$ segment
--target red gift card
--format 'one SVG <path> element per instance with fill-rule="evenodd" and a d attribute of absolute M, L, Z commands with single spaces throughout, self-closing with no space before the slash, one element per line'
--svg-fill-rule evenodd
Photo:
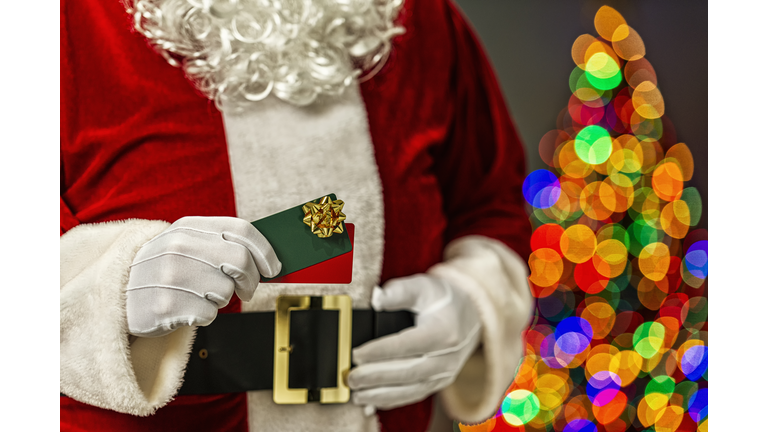
<path fill-rule="evenodd" d="M 262 283 L 300 283 L 323 284 L 349 284 L 352 280 L 352 276 L 354 245 L 354 225 L 346 222 L 345 226 L 347 230 L 352 247 L 351 251 L 311 266 L 268 281 L 262 281 Z"/>

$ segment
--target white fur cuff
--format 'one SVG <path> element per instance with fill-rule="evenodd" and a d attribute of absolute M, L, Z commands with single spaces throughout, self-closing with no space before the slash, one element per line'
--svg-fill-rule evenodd
<path fill-rule="evenodd" d="M 147 416 L 170 401 L 180 386 L 194 334 L 193 328 L 186 327 L 162 338 L 138 339 L 129 347 L 125 309 L 125 290 L 132 261 L 141 246 L 170 225 L 165 221 L 127 220 L 104 223 L 79 225 L 62 236 L 60 243 L 60 391 L 73 399 L 92 405 L 134 415 Z"/>
<path fill-rule="evenodd" d="M 446 412 L 450 418 L 469 424 L 481 422 L 493 416 L 510 384 L 514 379 L 519 362 L 523 355 L 521 333 L 530 321 L 533 304 L 527 281 L 528 267 L 517 254 L 499 241 L 482 236 L 466 236 L 453 241 L 445 248 L 445 261 L 432 267 L 427 273 L 440 277 L 465 290 L 478 308 L 483 326 L 482 348 L 469 359 L 454 383 L 441 392 L 440 396 Z"/>

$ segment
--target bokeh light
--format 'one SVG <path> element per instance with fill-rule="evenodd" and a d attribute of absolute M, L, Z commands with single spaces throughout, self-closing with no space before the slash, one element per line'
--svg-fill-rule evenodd
<path fill-rule="evenodd" d="M 561 192 L 558 179 L 554 174 L 546 170 L 537 170 L 528 175 L 523 184 L 523 188 L 525 199 L 533 206 L 539 208 L 546 208 L 550 207 L 557 201 L 560 196 Z"/>
<path fill-rule="evenodd" d="M 594 21 L 595 28 L 600 37 L 609 41 L 619 41 L 624 39 L 629 35 L 628 28 L 626 21 L 620 13 L 614 9 L 608 6 L 602 6 L 597 12 Z"/>
<path fill-rule="evenodd" d="M 575 68 L 567 78 L 571 94 L 556 121 L 556 128 L 542 135 L 537 151 L 548 169 L 533 171 L 524 182 L 523 193 L 530 206 L 530 221 L 532 225 L 529 286 L 537 302 L 532 325 L 524 334 L 525 356 L 496 416 L 479 425 L 459 425 L 460 430 L 472 432 L 522 430 L 567 432 L 628 431 L 706 432 L 708 428 L 708 299 L 708 231 L 698 228 L 704 210 L 700 193 L 688 184 L 694 173 L 694 158 L 689 144 L 677 141 L 677 132 L 667 116 L 660 78 L 647 56 L 643 40 L 616 9 L 603 5 L 594 18 L 596 35 L 586 34 L 577 37 L 570 49 Z"/>
<path fill-rule="evenodd" d="M 688 250 L 685 256 L 685 266 L 688 272 L 697 278 L 702 279 L 706 278 L 708 273 L 708 241 L 705 240 L 694 243 Z"/>
<path fill-rule="evenodd" d="M 560 241 L 560 248 L 565 258 L 574 263 L 582 263 L 591 259 L 597 247 L 595 233 L 587 226 L 579 224 L 575 224 L 565 230 Z"/>
<path fill-rule="evenodd" d="M 581 317 L 569 317 L 560 322 L 557 327 L 555 333 L 555 340 L 558 347 L 565 353 L 574 355 L 583 352 L 589 345 L 593 336 L 593 332 L 590 323 Z"/>
<path fill-rule="evenodd" d="M 606 161 L 610 157 L 613 147 L 611 138 L 607 130 L 599 126 L 594 125 L 583 128 L 577 135 L 575 141 L 575 149 L 576 153 L 581 160 L 592 165 L 600 164 Z"/>
<path fill-rule="evenodd" d="M 696 345 L 685 351 L 682 357 L 681 364 L 681 370 L 689 380 L 694 381 L 699 379 L 706 373 L 708 366 L 708 347 L 706 346 Z"/>
<path fill-rule="evenodd" d="M 518 426 L 526 424 L 538 414 L 540 410 L 540 404 L 536 395 L 529 390 L 520 389 L 512 392 L 507 395 L 503 401 L 501 409 L 503 413 L 504 420 L 511 425 Z"/>
<path fill-rule="evenodd" d="M 620 391 L 621 383 L 620 377 L 615 373 L 605 370 L 601 370 L 592 376 L 589 381 L 587 387 L 587 395 L 594 406 L 604 406 L 611 402 Z"/>
<path fill-rule="evenodd" d="M 568 423 L 562 432 L 597 432 L 597 426 L 589 420 L 585 419 L 577 419 Z"/>
<path fill-rule="evenodd" d="M 700 422 L 708 417 L 708 388 L 703 388 L 692 395 L 687 404 L 688 411 L 692 419 L 696 422 Z"/>
<path fill-rule="evenodd" d="M 617 55 L 622 59 L 630 61 L 638 60 L 644 57 L 646 53 L 644 43 L 641 37 L 633 28 L 626 26 L 627 36 L 622 39 L 617 41 L 613 41 L 612 46 Z"/>
<path fill-rule="evenodd" d="M 633 345 L 636 352 L 645 359 L 649 359 L 656 355 L 663 345 L 664 340 L 665 328 L 662 324 L 655 322 L 643 322 L 635 331 L 633 335 Z"/>

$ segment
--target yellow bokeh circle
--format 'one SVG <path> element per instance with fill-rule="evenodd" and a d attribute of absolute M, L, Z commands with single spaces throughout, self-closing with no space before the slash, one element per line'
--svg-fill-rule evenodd
<path fill-rule="evenodd" d="M 670 264 L 670 255 L 668 246 L 660 242 L 656 242 L 645 246 L 640 253 L 638 264 L 640 270 L 645 277 L 653 281 L 660 281 L 667 275 Z"/>
<path fill-rule="evenodd" d="M 562 258 L 557 252 L 552 249 L 546 248 L 540 248 L 532 252 L 528 261 L 531 273 L 529 277 L 534 284 L 544 287 L 550 286 L 558 282 L 562 276 L 563 268 Z"/>
<path fill-rule="evenodd" d="M 591 259 L 595 252 L 597 247 L 595 234 L 588 226 L 577 224 L 566 229 L 561 238 L 560 243 L 561 250 L 565 258 L 574 263 L 582 263 Z"/>

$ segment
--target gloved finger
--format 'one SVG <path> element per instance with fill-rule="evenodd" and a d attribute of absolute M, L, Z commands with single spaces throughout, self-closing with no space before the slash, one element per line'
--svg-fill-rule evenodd
<path fill-rule="evenodd" d="M 201 299 L 198 294 L 164 288 L 144 288 L 128 291 L 126 299 L 126 306 L 128 330 L 129 334 L 142 337 L 157 337 L 165 335 L 182 326 L 203 326 L 208 325 L 216 318 L 218 309 L 214 303 Z"/>
<path fill-rule="evenodd" d="M 281 264 L 270 244 L 262 234 L 248 222 L 242 219 L 231 217 L 184 217 L 173 223 L 170 228 L 148 242 L 146 246 L 156 242 L 162 242 L 161 238 L 176 232 L 197 233 L 219 236 L 226 241 L 235 242 L 240 244 L 248 249 L 256 263 L 260 274 L 269 277 L 275 277 L 281 271 Z"/>
<path fill-rule="evenodd" d="M 259 274 L 268 277 L 275 277 L 280 273 L 282 266 L 274 250 L 266 238 L 257 229 L 246 222 L 247 226 L 239 227 L 240 228 L 237 232 L 231 231 L 225 231 L 221 234 L 224 240 L 239 244 L 247 248 L 256 264 Z"/>
<path fill-rule="evenodd" d="M 164 253 L 132 264 L 127 290 L 133 290 L 154 287 L 178 291 L 184 291 L 195 294 L 199 297 L 199 301 L 212 302 L 216 308 L 222 308 L 228 304 L 234 291 L 235 283 L 232 278 L 226 275 L 214 264 L 185 255 L 177 255 L 173 253 Z"/>
<path fill-rule="evenodd" d="M 253 271 L 247 270 L 243 270 L 242 268 L 226 263 L 220 266 L 221 271 L 232 279 L 234 283 L 234 291 L 241 300 L 246 302 L 251 300 L 259 283 L 259 274 L 254 263 L 247 267 L 253 267 Z"/>
<path fill-rule="evenodd" d="M 428 312 L 442 308 L 451 301 L 451 294 L 444 282 L 424 274 L 419 274 L 408 277 L 393 279 L 385 283 L 382 288 L 374 287 L 371 303 L 373 308 L 378 311 L 407 310 L 419 313 Z"/>
<path fill-rule="evenodd" d="M 432 381 L 419 383 L 410 385 L 399 386 L 381 387 L 356 391 L 352 392 L 351 398 L 353 403 L 357 405 L 373 405 L 380 409 L 390 409 L 415 403 L 423 400 L 432 394 L 448 386 L 451 381 L 444 379 L 438 379 Z"/>
<path fill-rule="evenodd" d="M 253 251 L 258 247 L 240 233 L 249 235 L 254 232 L 263 238 L 261 234 L 243 220 L 234 218 L 183 218 L 184 224 L 180 223 L 166 231 L 163 238 L 156 238 L 141 249 L 133 265 L 151 266 L 151 261 L 171 255 L 182 257 L 188 261 L 187 267 L 191 267 L 194 261 L 206 264 L 230 278 L 234 283 L 234 290 L 242 300 L 247 301 L 251 299 L 258 285 L 260 272 Z M 212 231 L 218 225 L 226 225 L 221 228 L 231 228 L 237 231 L 236 233 Z M 232 293 L 217 292 L 219 296 L 228 299 L 218 307 L 225 306 Z M 175 270 L 177 268 L 169 265 L 166 272 Z M 197 227 L 206 221 L 211 226 Z M 263 243 L 274 253 L 264 238 Z M 189 275 L 198 275 L 200 272 L 190 272 Z M 264 256 L 258 250 L 256 256 Z M 200 281 L 199 285 L 211 281 Z M 181 285 L 187 287 L 192 287 L 192 285 Z"/>
<path fill-rule="evenodd" d="M 375 339 L 353 349 L 353 363 L 359 365 L 391 359 L 414 357 L 426 354 L 436 349 L 438 341 L 435 339 L 441 333 L 428 324 L 412 327 L 397 333 Z"/>
<path fill-rule="evenodd" d="M 458 364 L 444 358 L 438 359 L 431 357 L 406 358 L 366 364 L 353 368 L 348 375 L 348 386 L 355 391 L 369 388 L 410 384 L 445 378 L 452 378 L 455 374 Z"/>
<path fill-rule="evenodd" d="M 223 231 L 213 249 L 203 242 L 195 242 L 194 246 L 199 249 L 193 255 L 205 257 L 217 264 L 220 271 L 232 279 L 235 292 L 241 300 L 247 301 L 251 300 L 259 283 L 261 271 L 258 266 L 257 258 L 265 256 L 257 248 L 268 248 L 273 258 L 277 259 L 270 245 L 263 235 L 249 224 L 241 219 L 231 218 L 224 218 L 228 223 L 227 227 L 237 232 Z M 254 238 L 264 244 L 260 245 L 253 244 L 250 237 L 253 233 L 261 239 Z M 199 236 L 199 234 L 188 232 L 188 236 Z M 281 264 L 276 260 L 278 268 Z"/>
<path fill-rule="evenodd" d="M 416 308 L 420 294 L 418 286 L 424 275 L 415 275 L 409 277 L 399 278 L 391 280 L 385 283 L 383 287 L 374 287 L 371 302 L 373 308 L 378 311 L 407 310 L 417 312 Z"/>

